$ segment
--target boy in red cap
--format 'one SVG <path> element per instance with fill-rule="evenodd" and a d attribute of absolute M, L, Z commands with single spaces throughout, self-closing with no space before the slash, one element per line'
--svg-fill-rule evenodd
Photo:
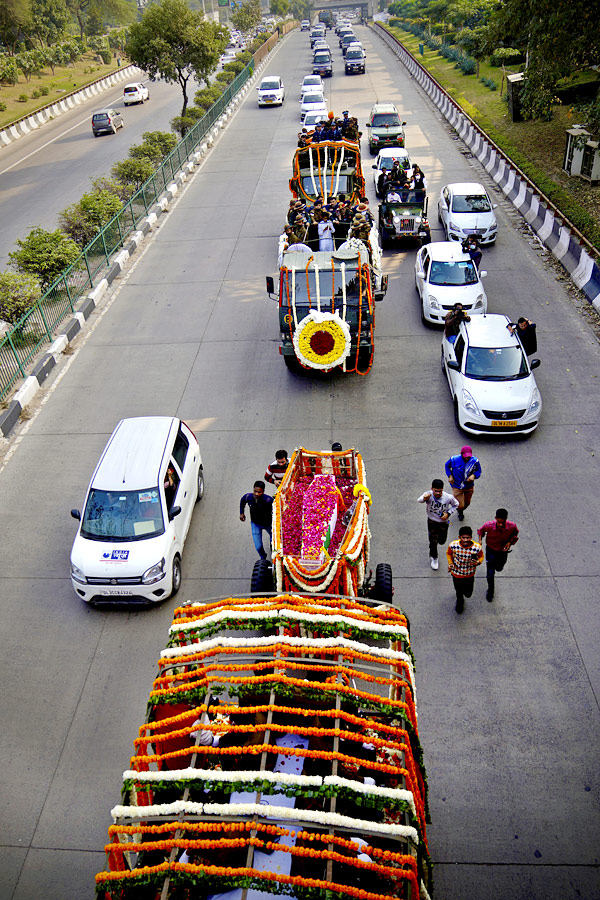
<path fill-rule="evenodd" d="M 459 455 L 452 456 L 445 462 L 445 472 L 452 487 L 453 493 L 459 504 L 458 517 L 460 521 L 464 521 L 464 510 L 471 504 L 475 480 L 481 476 L 481 466 L 478 458 L 474 456 L 470 446 L 466 445 L 462 447 Z"/>

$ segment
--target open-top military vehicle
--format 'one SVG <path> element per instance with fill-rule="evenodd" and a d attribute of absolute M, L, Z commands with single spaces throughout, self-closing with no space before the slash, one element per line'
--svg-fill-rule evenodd
<path fill-rule="evenodd" d="M 383 299 L 387 288 L 387 277 L 381 272 L 381 251 L 375 226 L 371 228 L 368 239 L 348 238 L 350 223 L 335 222 L 334 227 L 334 250 L 319 250 L 318 225 L 309 224 L 302 239 L 302 251 L 293 244 L 288 247 L 284 234 L 279 240 L 279 292 L 275 292 L 274 278 L 267 276 L 267 290 L 272 299 L 279 300 L 280 352 L 288 369 L 298 372 L 315 370 L 326 372 L 336 369 L 346 372 L 368 373 L 373 362 L 375 319 L 374 301 Z"/>
<path fill-rule="evenodd" d="M 320 197 L 326 202 L 343 194 L 348 202 L 357 202 L 365 192 L 365 182 L 362 169 L 359 145 L 349 140 L 319 142 L 296 150 L 293 161 L 293 173 L 290 182 L 290 189 L 295 197 L 303 200 L 313 202 Z"/>
<path fill-rule="evenodd" d="M 403 188 L 396 184 L 391 184 L 386 187 L 383 200 L 379 206 L 379 235 L 382 248 L 386 248 L 405 240 L 414 240 L 420 246 L 431 242 L 431 235 L 429 223 L 427 216 L 428 200 L 425 190 Z"/>

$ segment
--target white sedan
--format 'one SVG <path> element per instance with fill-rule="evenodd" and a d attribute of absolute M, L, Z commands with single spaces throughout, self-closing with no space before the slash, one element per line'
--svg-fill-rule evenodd
<path fill-rule="evenodd" d="M 493 211 L 498 205 L 493 204 L 488 194 L 482 185 L 478 183 L 456 183 L 446 185 L 442 190 L 438 204 L 438 217 L 444 228 L 446 233 L 447 240 L 460 241 L 470 235 L 477 235 L 482 245 L 494 243 L 497 236 L 497 221 Z"/>
<path fill-rule="evenodd" d="M 272 75 L 263 78 L 260 84 L 257 88 L 258 96 L 258 103 L 259 107 L 264 106 L 283 105 L 285 98 L 285 89 L 281 77 Z"/>
<path fill-rule="evenodd" d="M 381 175 L 384 167 L 389 172 L 392 168 L 394 161 L 398 160 L 406 174 L 407 179 L 412 178 L 412 168 L 408 152 L 404 149 L 395 147 L 388 147 L 379 151 L 375 162 L 372 166 L 373 172 L 373 179 L 375 188 L 376 196 L 381 196 L 377 189 L 378 180 Z"/>
<path fill-rule="evenodd" d="M 309 74 L 311 75 L 306 75 L 301 86 L 300 91 L 301 98 L 303 98 L 306 93 L 311 93 L 319 90 L 323 93 L 324 87 L 323 80 L 319 74 Z"/>
<path fill-rule="evenodd" d="M 448 381 L 454 407 L 455 422 L 459 428 L 474 434 L 529 434 L 538 426 L 542 409 L 542 399 L 532 371 L 540 365 L 540 359 L 528 360 L 519 340 L 507 327 L 511 319 L 504 315 L 486 315 L 473 317 L 470 322 L 461 322 L 458 334 L 454 340 L 444 337 L 442 343 L 441 364 Z"/>
<path fill-rule="evenodd" d="M 123 101 L 125 106 L 134 104 L 143 103 L 149 99 L 149 89 L 142 83 L 131 83 L 124 86 Z"/>
<path fill-rule="evenodd" d="M 307 113 L 318 113 L 323 114 L 326 119 L 328 111 L 322 91 L 314 91 L 309 93 L 306 93 L 301 101 L 301 108 L 300 113 L 301 122 L 303 122 Z"/>
<path fill-rule="evenodd" d="M 442 325 L 446 315 L 455 303 L 461 303 L 466 313 L 470 315 L 487 313 L 487 297 L 482 284 L 481 279 L 487 275 L 486 271 L 479 272 L 468 254 L 463 251 L 461 246 L 453 242 L 434 242 L 425 245 L 418 251 L 415 262 L 415 285 L 421 301 L 421 316 L 423 322 Z"/>

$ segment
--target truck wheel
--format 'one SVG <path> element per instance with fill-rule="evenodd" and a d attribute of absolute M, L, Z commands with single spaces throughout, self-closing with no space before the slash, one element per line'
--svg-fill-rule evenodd
<path fill-rule="evenodd" d="M 270 593 L 274 591 L 274 584 L 272 567 L 267 560 L 260 559 L 255 562 L 252 573 L 251 582 L 251 593 Z"/>
<path fill-rule="evenodd" d="M 376 570 L 374 588 L 374 598 L 391 604 L 393 600 L 393 587 L 392 570 L 390 564 L 385 563 L 381 563 L 376 566 Z"/>
<path fill-rule="evenodd" d="M 297 374 L 302 371 L 302 366 L 298 361 L 295 356 L 287 356 L 287 355 L 282 358 L 284 358 L 284 362 L 286 366 L 289 371 Z"/>
<path fill-rule="evenodd" d="M 181 566 L 181 562 L 180 557 L 176 556 L 173 561 L 172 568 L 172 588 L 170 596 L 175 596 L 179 590 L 181 585 L 182 575 Z"/>

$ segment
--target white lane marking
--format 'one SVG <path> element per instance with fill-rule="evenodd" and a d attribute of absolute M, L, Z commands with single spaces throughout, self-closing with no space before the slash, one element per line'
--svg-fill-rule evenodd
<path fill-rule="evenodd" d="M 3 175 L 24 162 L 32 156 L 44 149 L 51 144 L 57 141 L 69 133 L 76 128 L 80 127 L 83 123 L 91 119 L 91 115 L 89 111 L 85 118 L 80 120 L 72 126 L 48 141 L 35 150 L 24 156 L 19 158 L 15 163 L 0 171 L 0 175 Z M 111 106 L 111 104 L 106 105 Z"/>

